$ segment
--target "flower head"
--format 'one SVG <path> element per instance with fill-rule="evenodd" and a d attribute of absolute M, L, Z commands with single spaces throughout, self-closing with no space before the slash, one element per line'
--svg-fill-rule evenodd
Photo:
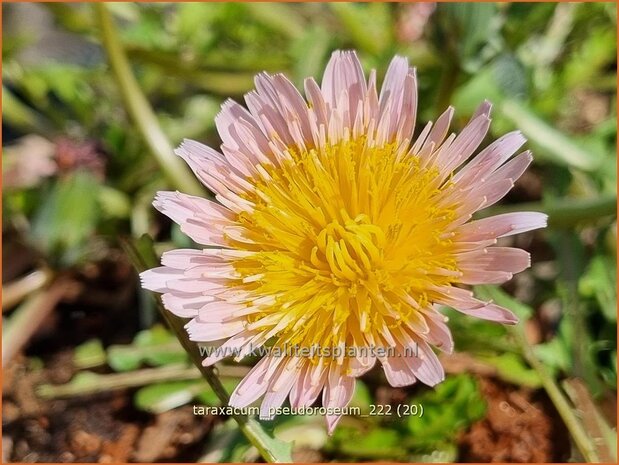
<path fill-rule="evenodd" d="M 346 407 L 353 394 L 355 379 L 373 367 L 378 359 L 391 386 L 406 386 L 417 380 L 432 386 L 444 379 L 444 371 L 432 347 L 450 352 L 454 344 L 440 306 L 450 306 L 467 315 L 508 324 L 516 323 L 515 315 L 493 303 L 478 300 L 463 285 L 503 282 L 530 265 L 529 254 L 521 249 L 495 246 L 498 238 L 546 226 L 546 215 L 532 212 L 512 213 L 471 221 L 474 212 L 497 203 L 508 191 L 533 159 L 528 151 L 511 158 L 526 141 L 520 132 L 509 133 L 473 156 L 488 131 L 491 105 L 485 101 L 459 135 L 447 135 L 453 113 L 451 107 L 413 139 L 417 105 L 416 74 L 404 57 L 393 58 L 379 93 L 374 70 L 366 80 L 355 52 L 335 52 L 328 64 L 320 87 L 312 78 L 305 79 L 305 99 L 284 75 L 257 75 L 256 90 L 245 95 L 246 108 L 232 101 L 225 102 L 215 122 L 223 142 L 220 152 L 193 141 L 185 141 L 178 150 L 202 182 L 215 194 L 217 202 L 176 192 L 159 192 L 154 204 L 196 242 L 208 248 L 176 250 L 163 254 L 161 267 L 142 273 L 143 287 L 162 293 L 165 307 L 176 315 L 192 319 L 186 327 L 192 341 L 214 342 L 218 349 L 203 361 L 208 366 L 231 354 L 239 359 L 263 345 L 271 351 L 259 361 L 231 395 L 231 405 L 245 407 L 263 396 L 261 416 L 269 419 L 288 397 L 293 409 L 312 405 L 321 393 L 324 407 Z M 328 429 L 332 431 L 340 415 L 327 414 Z"/>

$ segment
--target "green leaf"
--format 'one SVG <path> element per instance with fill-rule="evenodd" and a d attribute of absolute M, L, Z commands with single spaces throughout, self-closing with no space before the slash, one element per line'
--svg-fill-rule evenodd
<path fill-rule="evenodd" d="M 497 11 L 497 6 L 493 3 L 438 3 L 436 14 L 436 23 L 439 27 L 435 40 L 435 46 L 440 50 L 447 48 L 458 57 L 464 69 L 470 72 L 477 71 L 487 55 L 491 55 L 500 45 L 500 40 L 497 34 L 501 23 Z M 487 45 L 493 45 L 489 50 Z"/>
<path fill-rule="evenodd" d="M 112 345 L 108 349 L 108 363 L 113 370 L 118 372 L 133 371 L 140 367 L 143 359 L 142 354 L 135 352 L 131 346 Z"/>
<path fill-rule="evenodd" d="M 472 114 L 482 101 L 488 100 L 496 104 L 500 103 L 508 96 L 512 98 L 525 98 L 528 94 L 527 77 L 522 65 L 513 54 L 504 53 L 478 71 L 466 82 L 455 90 L 452 101 L 453 106 L 462 114 Z"/>
<path fill-rule="evenodd" d="M 617 351 L 615 350 L 610 353 L 610 367 L 600 367 L 601 375 L 605 381 L 611 389 L 616 390 L 617 388 Z"/>
<path fill-rule="evenodd" d="M 266 456 L 270 462 L 292 462 L 292 443 L 284 442 L 274 437 L 264 429 L 263 425 L 253 418 L 251 418 L 243 425 L 243 429 L 250 432 L 255 441 L 254 444 L 258 443 L 260 444 L 261 454 L 264 458 Z"/>
<path fill-rule="evenodd" d="M 513 54 L 505 53 L 495 59 L 492 63 L 490 70 L 497 85 L 503 95 L 507 95 L 511 98 L 522 98 L 526 97 L 528 90 L 528 85 L 526 73 L 523 66 L 517 58 Z"/>
<path fill-rule="evenodd" d="M 485 402 L 478 389 L 476 381 L 468 375 L 460 375 L 447 378 L 444 382 L 436 386 L 433 391 L 429 391 L 413 399 L 414 404 L 422 404 L 424 411 L 422 416 L 409 416 L 408 421 L 408 427 L 412 435 L 410 442 L 416 449 L 429 451 L 433 449 L 433 445 L 444 441 L 446 437 L 452 437 L 475 421 L 479 420 L 485 415 L 486 407 Z"/>
<path fill-rule="evenodd" d="M 291 51 L 295 58 L 294 63 L 295 83 L 301 87 L 306 76 L 315 76 L 320 75 L 328 56 L 330 43 L 330 37 L 327 31 L 319 25 L 306 28 L 301 36 L 292 44 Z"/>
<path fill-rule="evenodd" d="M 521 321 L 525 321 L 533 315 L 533 309 L 510 296 L 497 286 L 485 285 L 475 286 L 475 294 L 481 299 L 486 300 L 491 300 L 501 306 L 509 309 L 514 312 Z"/>
<path fill-rule="evenodd" d="M 486 352 L 489 350 L 501 352 L 506 351 L 513 351 L 516 347 L 515 343 L 509 336 L 505 326 L 493 322 L 471 318 L 463 314 L 452 309 L 448 309 L 445 314 L 449 319 L 449 324 L 454 340 L 455 345 L 459 350 L 474 353 L 481 352 Z"/>
<path fill-rule="evenodd" d="M 136 407 L 142 410 L 153 413 L 161 413 L 179 407 L 188 403 L 197 395 L 197 393 L 205 388 L 205 383 L 202 381 L 177 381 L 173 382 L 159 383 L 144 387 L 138 390 L 135 395 L 134 400 Z"/>
<path fill-rule="evenodd" d="M 302 34 L 306 27 L 304 20 L 297 12 L 294 8 L 287 4 L 283 3 L 271 3 L 254 2 L 250 3 L 246 3 L 245 6 L 253 17 L 260 23 L 266 26 L 274 31 L 279 32 L 291 38 L 295 38 Z"/>
<path fill-rule="evenodd" d="M 205 440 L 205 446 L 200 458 L 200 462 L 207 463 L 236 463 L 245 461 L 246 454 L 251 447 L 249 443 L 246 439 L 240 432 L 233 420 L 229 419 L 228 421 L 216 423 L 211 431 Z"/>
<path fill-rule="evenodd" d="M 161 325 L 156 325 L 149 329 L 141 331 L 136 335 L 132 343 L 128 345 L 113 345 L 108 348 L 108 364 L 116 371 L 128 371 L 137 369 L 144 363 L 153 366 L 158 366 L 183 363 L 187 363 L 188 359 L 187 355 L 178 342 L 175 336 Z"/>
<path fill-rule="evenodd" d="M 44 117 L 25 104 L 12 93 L 4 84 L 2 87 L 2 105 L 3 123 L 14 127 L 26 132 L 48 133 L 50 124 Z"/>
<path fill-rule="evenodd" d="M 201 46 L 207 44 L 214 38 L 214 34 L 210 25 L 213 15 L 212 7 L 217 7 L 214 5 L 206 5 L 203 3 L 183 2 L 178 4 L 175 17 L 175 31 L 182 48 L 188 45 L 195 47 L 196 50 L 200 50 Z"/>
<path fill-rule="evenodd" d="M 466 114 L 472 113 L 482 100 L 488 99 L 497 105 L 497 114 L 508 120 L 515 127 L 521 130 L 533 146 L 537 160 L 545 160 L 580 169 L 587 172 L 596 171 L 608 157 L 596 144 L 586 144 L 574 140 L 553 127 L 538 116 L 524 103 L 517 100 L 527 95 L 526 76 L 521 64 L 511 55 L 502 55 L 484 68 L 454 93 L 453 105 Z"/>
<path fill-rule="evenodd" d="M 61 386 L 65 390 L 70 390 L 78 393 L 82 387 L 88 388 L 95 384 L 99 383 L 102 376 L 96 373 L 88 371 L 80 371 L 69 382 Z M 38 386 L 36 391 L 38 396 L 44 397 L 48 397 L 52 396 L 58 387 L 57 385 L 43 384 Z"/>
<path fill-rule="evenodd" d="M 157 366 L 187 362 L 188 359 L 174 335 L 161 325 L 154 325 L 151 329 L 142 331 L 137 334 L 134 341 L 136 347 L 143 349 L 144 361 L 150 365 Z"/>
<path fill-rule="evenodd" d="M 357 3 L 339 2 L 328 3 L 329 5 L 340 21 L 344 32 L 348 34 L 356 48 L 369 54 L 374 55 L 379 55 L 388 45 L 392 29 L 390 13 L 388 5 L 380 3 L 361 4 Z"/>
<path fill-rule="evenodd" d="M 473 114 L 475 110 L 483 100 L 488 100 L 495 103 L 500 101 L 505 97 L 499 85 L 494 74 L 492 65 L 489 65 L 479 71 L 468 81 L 456 89 L 452 98 L 452 103 L 459 113 L 466 114 Z"/>
<path fill-rule="evenodd" d="M 514 100 L 505 100 L 500 106 L 500 112 L 517 126 L 537 149 L 536 153 L 539 159 L 545 158 L 549 160 L 586 171 L 594 171 L 599 168 L 604 158 L 604 154 L 599 152 L 585 149 L 558 130 L 554 128 L 537 116 L 527 107 Z"/>
<path fill-rule="evenodd" d="M 595 84 L 595 80 L 603 70 L 615 60 L 617 50 L 616 46 L 617 42 L 615 27 L 610 27 L 601 27 L 591 28 L 586 36 L 584 36 L 578 45 L 578 49 L 573 53 L 568 56 L 569 60 L 564 69 L 563 74 L 566 82 L 566 86 L 571 88 L 581 85 L 590 86 Z M 607 67 L 607 72 L 612 72 Z"/>
<path fill-rule="evenodd" d="M 98 366 L 104 364 L 106 360 L 106 354 L 100 339 L 91 339 L 75 348 L 73 359 L 75 366 L 80 369 L 88 368 Z"/>
<path fill-rule="evenodd" d="M 377 427 L 367 431 L 363 431 L 342 425 L 336 429 L 332 438 L 327 447 L 328 450 L 334 449 L 340 453 L 358 459 L 380 459 L 403 460 L 407 453 L 406 449 L 402 444 L 402 437 L 396 430 Z"/>
<path fill-rule="evenodd" d="M 513 353 L 503 353 L 503 354 L 492 356 L 479 356 L 480 360 L 484 361 L 494 366 L 497 370 L 497 375 L 503 380 L 516 385 L 523 386 L 535 389 L 541 387 L 542 383 L 540 378 L 536 371 L 528 367 L 524 360 L 520 355 Z"/>
<path fill-rule="evenodd" d="M 183 105 L 182 115 L 161 115 L 160 119 L 162 126 L 174 144 L 177 145 L 184 139 L 199 139 L 203 137 L 204 133 L 213 129 L 215 117 L 220 110 L 219 101 L 205 94 L 196 94 L 186 100 Z"/>
<path fill-rule="evenodd" d="M 108 186 L 100 186 L 99 195 L 99 204 L 103 213 L 108 217 L 115 218 L 128 218 L 131 212 L 131 201 L 128 195 L 121 191 Z"/>
<path fill-rule="evenodd" d="M 51 192 L 45 199 L 34 219 L 32 233 L 35 240 L 47 254 L 65 266 L 73 264 L 83 257 L 87 238 L 94 232 L 99 213 L 97 206 L 99 187 L 98 181 L 89 173 L 78 171 L 64 178 L 59 179 L 54 185 Z"/>
<path fill-rule="evenodd" d="M 598 255 L 593 258 L 584 274 L 580 277 L 578 285 L 579 293 L 585 297 L 594 297 L 597 301 L 607 321 L 616 323 L 617 319 L 617 291 L 616 287 L 617 277 L 617 267 L 616 260 L 612 257 L 604 255 Z"/>
<path fill-rule="evenodd" d="M 569 372 L 571 361 L 572 363 L 572 358 L 569 347 L 561 336 L 557 335 L 549 341 L 545 343 L 537 345 L 533 347 L 534 354 L 549 368 L 561 370 L 565 372 Z"/>

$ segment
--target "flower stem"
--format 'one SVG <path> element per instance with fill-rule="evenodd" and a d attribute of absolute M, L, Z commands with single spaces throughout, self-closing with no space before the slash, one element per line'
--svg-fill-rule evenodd
<path fill-rule="evenodd" d="M 105 2 L 93 4 L 99 20 L 103 45 L 106 50 L 111 67 L 123 98 L 123 102 L 128 112 L 171 185 L 175 188 L 194 195 L 204 195 L 204 190 L 184 164 L 174 154 L 173 147 L 159 125 L 157 118 L 132 72 L 125 52 L 118 38 L 118 34 L 111 15 Z"/>
<path fill-rule="evenodd" d="M 597 446 L 598 454 L 602 463 L 617 463 L 616 434 L 608 423 L 595 404 L 590 393 L 582 379 L 576 378 L 567 379 L 562 382 L 562 387 L 578 410 L 582 413 L 581 417 L 584 425 L 588 432 Z"/>
<path fill-rule="evenodd" d="M 542 382 L 544 388 L 565 424 L 579 450 L 587 462 L 592 463 L 596 463 L 600 462 L 595 446 L 578 418 L 569 402 L 553 378 L 535 355 L 531 347 L 526 340 L 522 331 L 518 331 L 524 357 L 532 368 L 536 370 Z"/>
<path fill-rule="evenodd" d="M 250 442 L 267 462 L 276 463 L 283 463 L 292 462 L 291 453 L 291 444 L 278 440 L 264 430 L 261 424 L 253 418 L 243 415 L 231 415 L 238 424 L 240 429 Z M 162 305 L 161 300 L 157 298 L 157 306 L 164 319 L 192 360 L 221 402 L 226 406 L 229 402 L 229 395 L 212 367 L 203 366 L 202 359 L 197 344 L 190 341 L 184 327 L 185 321 L 166 310 Z M 140 272 L 158 265 L 151 238 L 144 234 L 138 241 L 123 240 L 123 247 L 136 269 Z"/>

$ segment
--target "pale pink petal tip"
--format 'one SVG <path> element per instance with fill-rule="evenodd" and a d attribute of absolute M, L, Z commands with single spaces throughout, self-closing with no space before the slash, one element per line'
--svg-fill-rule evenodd
<path fill-rule="evenodd" d="M 382 366 L 387 380 L 392 387 L 401 387 L 411 385 L 416 382 L 416 378 L 413 372 L 402 357 L 390 357 L 382 361 Z"/>
<path fill-rule="evenodd" d="M 505 324 L 514 325 L 518 323 L 519 319 L 513 312 L 498 305 L 491 303 L 479 308 L 464 310 L 462 312 L 468 315 L 487 320 Z"/>
<path fill-rule="evenodd" d="M 520 228 L 526 227 L 530 230 L 536 229 L 543 228 L 547 227 L 548 223 L 548 215 L 543 213 L 537 212 L 529 212 L 528 222 L 516 225 Z M 526 213 L 522 212 L 520 213 L 524 215 Z"/>
<path fill-rule="evenodd" d="M 509 223 L 508 226 L 509 230 L 505 233 L 500 235 L 499 237 L 515 235 L 517 234 L 547 227 L 548 221 L 548 215 L 540 212 L 516 212 L 492 217 L 487 219 L 491 222 L 493 217 L 497 222 L 502 220 Z"/>
<path fill-rule="evenodd" d="M 330 374 L 328 383 L 323 392 L 323 405 L 328 409 L 341 409 L 347 406 L 350 402 L 353 396 L 355 388 L 355 378 L 341 375 L 339 369 L 332 369 Z M 328 435 L 332 434 L 337 424 L 341 418 L 341 414 L 334 413 L 326 415 L 326 419 L 328 430 Z"/>
<path fill-rule="evenodd" d="M 174 270 L 168 267 L 163 266 L 141 272 L 139 276 L 143 288 L 149 290 L 162 293 L 168 291 L 168 281 L 176 279 L 181 279 L 183 276 L 183 272 L 179 270 Z"/>

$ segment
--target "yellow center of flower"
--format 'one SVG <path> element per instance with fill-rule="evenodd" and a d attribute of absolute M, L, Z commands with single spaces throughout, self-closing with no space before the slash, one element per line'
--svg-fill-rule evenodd
<path fill-rule="evenodd" d="M 451 241 L 445 231 L 455 215 L 454 206 L 439 207 L 437 197 L 447 186 L 440 186 L 437 168 L 424 168 L 416 156 L 398 156 L 395 145 L 367 148 L 365 139 L 361 138 L 322 148 L 304 151 L 290 150 L 290 158 L 280 166 L 264 165 L 262 178 L 252 180 L 257 190 L 248 197 L 256 206 L 253 212 L 240 214 L 238 220 L 246 229 L 245 236 L 250 241 L 228 238 L 232 246 L 256 253 L 233 263 L 240 277 L 237 287 L 250 297 L 248 305 L 256 307 L 256 312 L 250 315 L 248 327 L 262 331 L 277 344 L 329 347 L 390 346 L 401 325 L 405 324 L 419 332 L 429 331 L 420 313 L 429 300 L 428 288 L 437 285 L 448 285 L 456 281 L 458 274 Z"/>

